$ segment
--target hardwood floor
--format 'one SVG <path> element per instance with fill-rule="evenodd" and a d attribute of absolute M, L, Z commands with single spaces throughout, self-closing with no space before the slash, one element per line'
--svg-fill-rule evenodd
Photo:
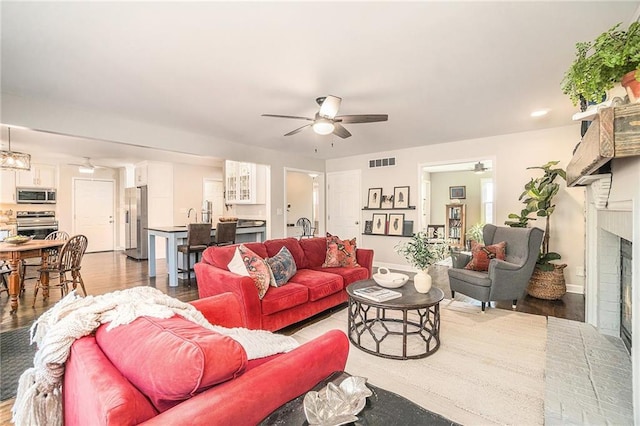
<path fill-rule="evenodd" d="M 87 253 L 83 259 L 82 276 L 89 294 L 97 295 L 137 286 L 151 286 L 183 301 L 190 301 L 198 298 L 197 284 L 192 280 L 192 288 L 181 282 L 178 287 L 169 287 L 165 261 L 161 260 L 157 263 L 157 277 L 151 278 L 147 275 L 147 261 L 136 261 L 128 258 L 120 252 Z M 18 310 L 14 316 L 10 314 L 9 301 L 6 292 L 0 295 L 0 331 L 6 331 L 31 325 L 36 318 L 61 299 L 60 292 L 52 291 L 48 300 L 44 301 L 40 293 L 32 309 L 34 280 L 29 280 L 25 282 L 26 289 L 25 294 L 20 297 Z M 528 296 L 518 303 L 516 311 L 527 313 L 569 319 L 584 322 L 584 296 L 568 293 L 559 301 L 545 301 Z M 442 288 L 446 296 L 450 295 L 446 273 L 446 267 L 434 267 L 431 272 L 434 279 L 434 285 Z M 10 411 L 14 399 L 0 402 L 0 425 L 9 425 L 11 416 Z M 511 302 L 491 303 L 492 308 L 511 309 Z M 456 300 L 462 300 L 480 306 L 480 303 L 457 293 Z"/>

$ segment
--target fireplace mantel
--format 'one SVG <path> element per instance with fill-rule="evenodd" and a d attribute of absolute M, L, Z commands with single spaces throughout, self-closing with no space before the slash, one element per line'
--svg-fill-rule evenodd
<path fill-rule="evenodd" d="M 600 168 L 614 158 L 620 158 L 640 155 L 640 102 L 621 106 L 604 108 L 600 109 L 583 138 L 567 168 L 567 186 L 573 186 L 589 184 L 594 180 L 588 177 L 597 172 Z"/>

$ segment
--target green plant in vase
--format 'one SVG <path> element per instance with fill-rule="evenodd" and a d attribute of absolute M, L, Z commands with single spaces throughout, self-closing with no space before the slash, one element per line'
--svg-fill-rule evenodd
<path fill-rule="evenodd" d="M 425 232 L 417 232 L 410 239 L 395 246 L 395 251 L 405 259 L 411 266 L 415 267 L 418 271 L 414 279 L 414 284 L 418 292 L 427 293 L 431 287 L 431 278 L 427 271 L 429 267 L 439 261 L 447 257 L 449 250 L 449 245 L 441 241 L 435 242 L 430 242 L 430 236 Z"/>
<path fill-rule="evenodd" d="M 482 244 L 484 240 L 483 239 L 483 231 L 485 224 L 483 223 L 477 223 L 471 227 L 467 231 L 465 235 L 467 241 L 475 241 Z"/>

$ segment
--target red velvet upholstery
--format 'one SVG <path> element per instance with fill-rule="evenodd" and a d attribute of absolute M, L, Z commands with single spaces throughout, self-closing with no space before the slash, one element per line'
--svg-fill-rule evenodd
<path fill-rule="evenodd" d="M 129 382 L 102 351 L 94 337 L 84 337 L 73 343 L 65 371 L 63 390 L 64 425 L 172 425 L 177 424 L 210 425 L 255 425 L 284 403 L 305 393 L 330 374 L 344 369 L 349 349 L 349 343 L 345 333 L 333 330 L 287 353 L 248 362 L 246 370 L 235 378 L 213 386 L 159 414 L 145 395 Z M 147 364 L 156 364 L 159 369 L 163 359 L 172 362 L 171 370 L 179 376 L 186 367 L 182 353 L 168 347 L 160 357 L 148 357 L 131 350 L 143 340 L 139 337 L 134 340 L 129 336 L 121 334 L 120 338 L 128 344 L 117 357 L 135 359 L 142 368 Z M 226 312 L 227 305 L 240 306 L 230 293 L 198 300 L 197 304 L 208 318 L 214 318 L 217 312 Z M 234 323 L 225 326 L 245 327 L 245 323 Z"/>
<path fill-rule="evenodd" d="M 345 302 L 347 298 L 345 289 L 347 285 L 360 280 L 371 278 L 374 251 L 366 249 L 357 249 L 356 256 L 359 267 L 322 268 L 326 255 L 326 238 L 312 238 L 299 241 L 292 238 L 265 241 L 264 249 L 270 257 L 276 255 L 285 245 L 294 258 L 298 272 L 283 286 L 270 288 L 261 301 L 252 280 L 229 272 L 226 267 L 233 254 L 228 247 L 209 247 L 202 256 L 202 262 L 195 264 L 199 295 L 203 297 L 229 292 L 235 295 L 240 305 L 242 317 L 248 328 L 274 331 L 308 318 L 320 312 Z M 262 243 L 255 243 L 251 247 L 256 254 L 261 253 L 255 249 Z M 217 266 L 224 263 L 224 268 Z"/>
<path fill-rule="evenodd" d="M 178 404 L 182 401 L 211 386 L 234 378 L 244 370 L 247 362 L 246 354 L 241 345 L 231 338 L 211 331 L 179 316 L 166 319 L 141 317 L 128 324 L 106 331 L 107 325 L 100 326 L 95 334 L 99 346 L 112 363 L 129 381 L 147 396 L 158 410 L 162 412 Z M 175 354 L 175 357 L 166 357 L 167 353 Z M 176 361 L 180 367 L 176 371 Z"/>

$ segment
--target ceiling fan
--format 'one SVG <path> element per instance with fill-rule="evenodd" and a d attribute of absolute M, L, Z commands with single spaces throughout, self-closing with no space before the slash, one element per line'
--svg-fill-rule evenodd
<path fill-rule="evenodd" d="M 337 115 L 342 99 L 338 97 L 330 95 L 329 96 L 316 98 L 316 101 L 320 107 L 314 118 L 295 116 L 271 114 L 261 114 L 265 117 L 286 118 L 293 119 L 306 120 L 312 122 L 283 135 L 288 136 L 298 133 L 310 126 L 317 134 L 323 135 L 327 135 L 332 133 L 342 138 L 348 138 L 352 134 L 341 124 L 346 123 L 367 123 L 384 121 L 388 121 L 388 114 L 382 114 Z"/>
<path fill-rule="evenodd" d="M 69 163 L 69 165 L 76 166 L 78 166 L 80 174 L 81 173 L 91 174 L 93 173 L 98 169 L 103 169 L 106 167 L 98 166 L 97 166 L 92 163 L 91 162 L 90 157 L 84 157 L 86 161 L 82 164 L 73 163 Z"/>

